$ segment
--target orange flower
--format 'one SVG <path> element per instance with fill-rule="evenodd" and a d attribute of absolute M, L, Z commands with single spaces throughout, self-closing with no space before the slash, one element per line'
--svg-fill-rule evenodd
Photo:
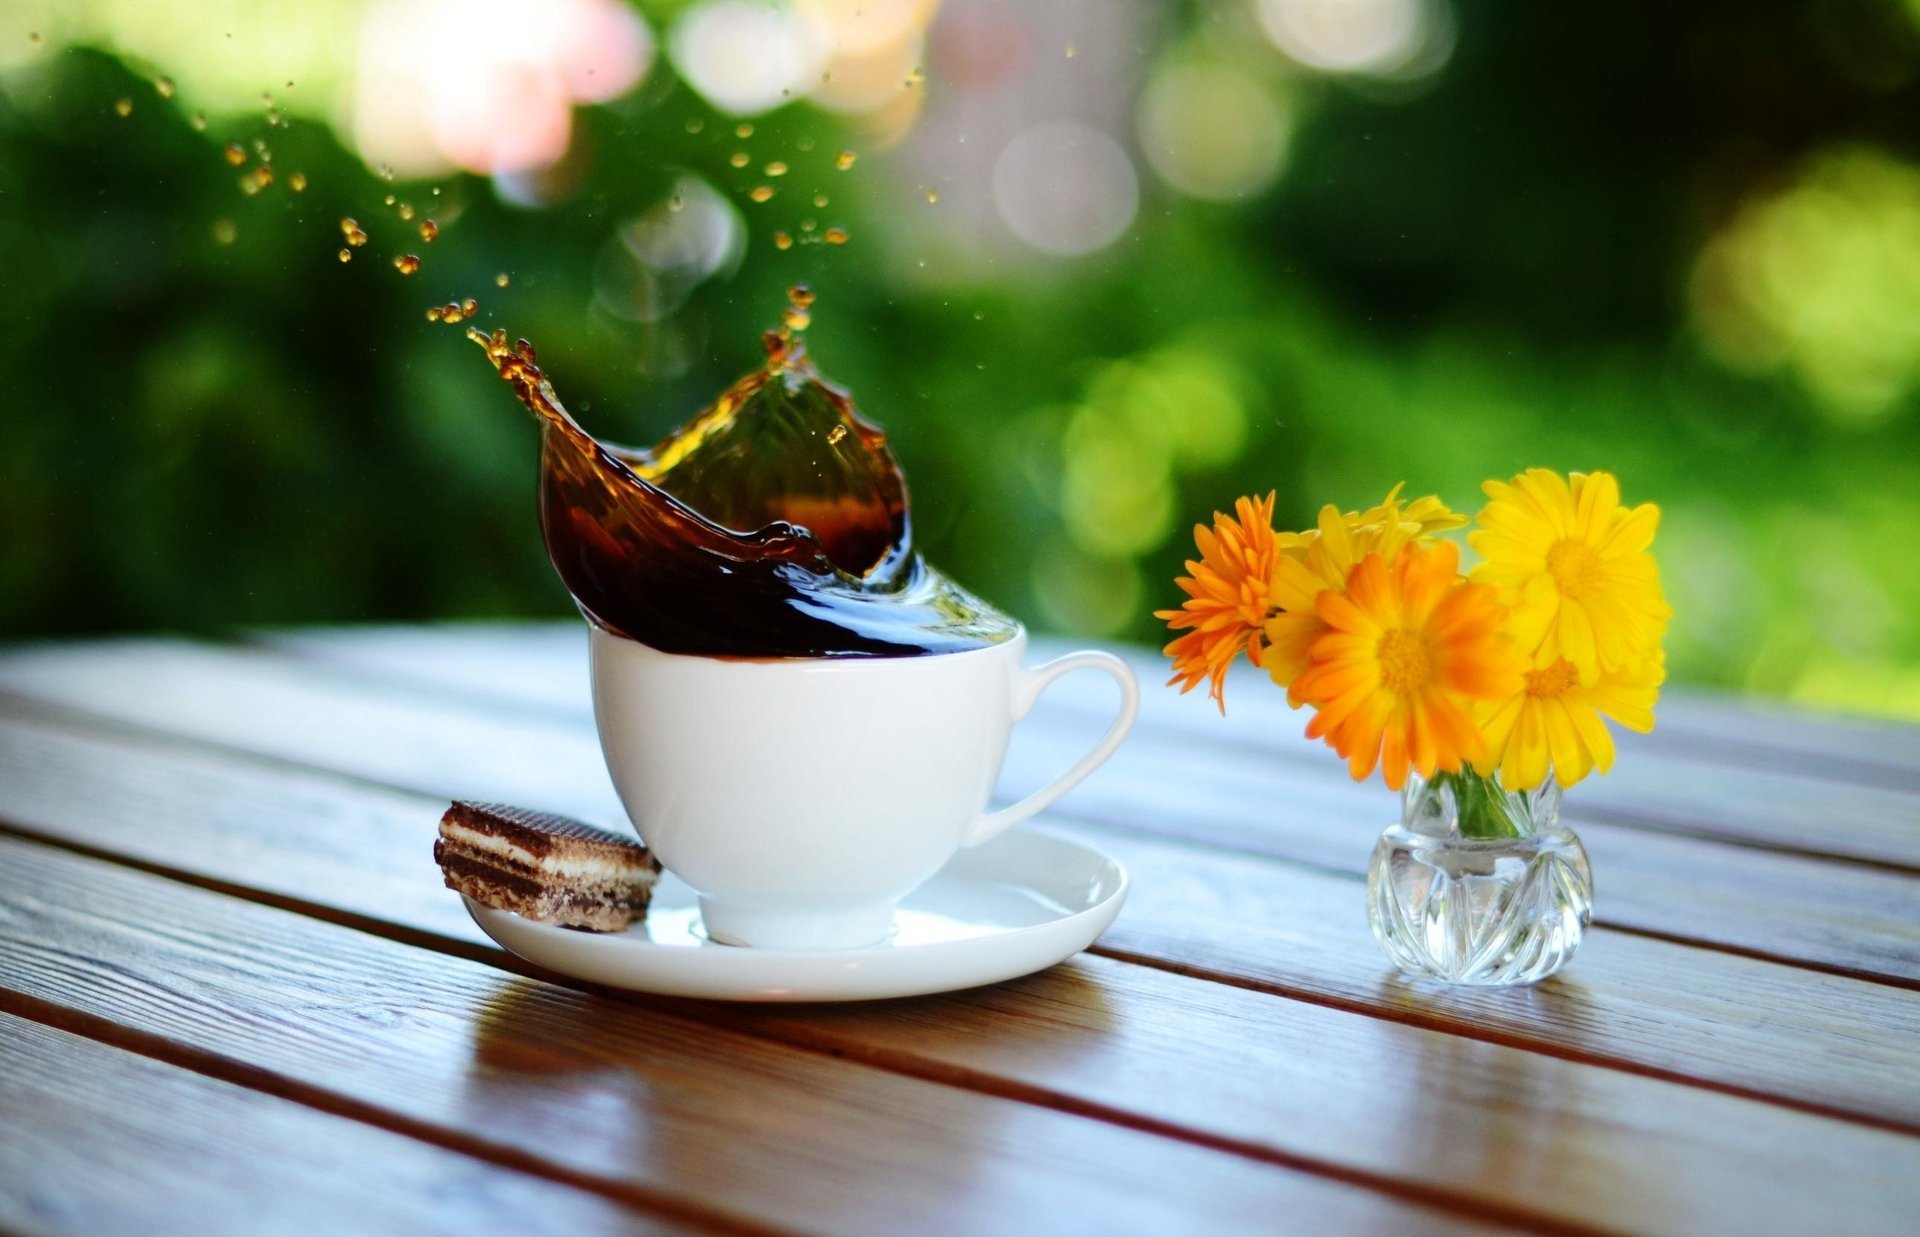
<path fill-rule="evenodd" d="M 1506 612 L 1491 587 L 1466 584 L 1459 575 L 1459 550 L 1443 541 L 1430 547 L 1405 544 L 1389 567 L 1378 553 L 1368 553 L 1351 569 L 1344 591 L 1326 590 L 1318 595 L 1315 611 L 1330 629 L 1310 647 L 1308 667 L 1295 682 L 1295 690 L 1317 710 L 1306 731 L 1309 738 L 1322 738 L 1347 760 L 1354 780 L 1364 780 L 1380 764 L 1388 787 L 1399 790 L 1412 767 L 1426 777 L 1486 759 L 1487 744 L 1470 711 L 1470 701 L 1504 698 L 1523 689 L 1518 653 L 1499 631 Z"/>
<path fill-rule="evenodd" d="M 1380 505 L 1366 511 L 1342 513 L 1331 503 L 1320 509 L 1316 528 L 1303 533 L 1281 533 L 1265 629 L 1268 651 L 1262 664 L 1276 684 L 1288 690 L 1290 706 L 1297 708 L 1305 701 L 1293 683 L 1308 664 L 1308 652 L 1314 641 L 1329 630 L 1314 609 L 1321 590 L 1344 588 L 1350 571 L 1366 553 L 1378 553 L 1384 562 L 1393 562 L 1401 546 L 1408 543 L 1432 544 L 1433 533 L 1463 525 L 1467 521 L 1430 495 L 1404 504 L 1399 496 L 1402 485 L 1396 484 Z"/>
<path fill-rule="evenodd" d="M 1216 512 L 1214 526 L 1195 525 L 1194 536 L 1200 559 L 1186 562 L 1189 574 L 1175 581 L 1190 596 L 1180 609 L 1154 612 L 1174 631 L 1188 631 L 1167 644 L 1163 652 L 1174 660 L 1174 673 L 1168 684 L 1178 684 L 1184 694 L 1204 679 L 1211 679 L 1210 694 L 1224 714 L 1224 679 L 1232 662 L 1243 650 L 1254 665 L 1260 665 L 1264 647 L 1263 625 L 1269 610 L 1268 595 L 1277 553 L 1272 518 L 1275 496 L 1271 491 L 1264 500 L 1238 498 L 1233 517 Z"/>

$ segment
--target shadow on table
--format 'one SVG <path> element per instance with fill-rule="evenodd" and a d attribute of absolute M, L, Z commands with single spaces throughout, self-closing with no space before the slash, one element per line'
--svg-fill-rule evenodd
<path fill-rule="evenodd" d="M 1014 1017 L 1025 1024 L 1018 1040 L 1025 1065 L 1097 1051 L 1116 1026 L 1112 1006 L 1098 979 L 1079 963 L 1070 961 L 1031 976 L 952 994 L 849 1003 L 749 1004 L 666 998 L 572 984 L 562 988 L 530 978 L 505 981 L 476 1018 L 473 1047 L 475 1065 L 487 1071 L 534 1075 L 607 1069 L 632 1055 L 636 1044 L 629 1009 L 767 1038 L 807 1049 L 912 1072 L 946 1072 L 955 1061 L 968 1057 L 967 1046 L 991 1039 Z"/>

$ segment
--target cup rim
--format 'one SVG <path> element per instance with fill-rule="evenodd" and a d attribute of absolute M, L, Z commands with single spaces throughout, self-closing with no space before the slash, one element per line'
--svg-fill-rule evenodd
<path fill-rule="evenodd" d="M 805 667 L 817 670 L 830 668 L 847 670 L 910 663 L 944 662 L 971 657 L 983 658 L 1012 649 L 1024 649 L 1030 633 L 1023 622 L 1014 619 L 1014 632 L 1006 639 L 972 648 L 946 651 L 895 655 L 763 656 L 668 652 L 607 628 L 581 609 L 591 639 L 602 638 L 639 649 L 654 657 L 742 667 Z"/>

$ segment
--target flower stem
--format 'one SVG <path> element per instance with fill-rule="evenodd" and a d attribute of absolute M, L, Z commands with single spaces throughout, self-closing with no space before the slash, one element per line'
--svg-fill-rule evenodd
<path fill-rule="evenodd" d="M 1527 832 L 1509 809 L 1507 795 L 1491 778 L 1484 778 L 1469 769 L 1454 773 L 1445 773 L 1438 775 L 1448 780 L 1453 790 L 1457 807 L 1460 833 L 1463 837 L 1483 839 L 1524 837 Z"/>

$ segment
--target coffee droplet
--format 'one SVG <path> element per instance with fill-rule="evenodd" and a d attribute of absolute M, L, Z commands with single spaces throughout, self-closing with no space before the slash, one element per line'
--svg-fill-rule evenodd
<path fill-rule="evenodd" d="M 398 208 L 398 217 L 403 221 L 411 221 L 414 217 L 416 212 L 410 204 L 405 203 L 401 203 Z"/>
<path fill-rule="evenodd" d="M 828 445 L 836 445 L 847 436 L 847 428 L 843 423 L 832 427 L 827 436 Z"/>
<path fill-rule="evenodd" d="M 405 254 L 394 257 L 393 264 L 402 276 L 411 276 L 419 270 L 421 263 L 418 256 L 410 254 Z"/>
<path fill-rule="evenodd" d="M 422 221 L 419 227 L 419 232 L 424 243 L 433 243 L 439 235 L 439 229 L 437 223 L 430 218 Z"/>
<path fill-rule="evenodd" d="M 426 322 L 437 323 L 442 320 L 442 311 L 440 307 L 429 306 L 425 311 Z"/>
<path fill-rule="evenodd" d="M 686 122 L 685 129 L 688 134 L 696 134 L 701 133 L 704 127 L 704 123 L 700 118 L 691 119 Z"/>
<path fill-rule="evenodd" d="M 729 160 L 731 166 L 737 169 L 746 167 L 750 161 L 749 155 L 743 151 L 734 153 Z"/>
<path fill-rule="evenodd" d="M 240 187 L 247 196 L 254 196 L 272 184 L 274 179 L 274 174 L 270 167 L 263 164 L 256 167 L 240 178 Z"/>
<path fill-rule="evenodd" d="M 857 156 L 852 150 L 843 150 L 836 156 L 835 165 L 841 171 L 847 170 L 854 166 Z"/>
<path fill-rule="evenodd" d="M 227 161 L 231 166 L 238 167 L 246 163 L 247 155 L 245 149 L 237 143 L 229 143 L 224 149 L 224 155 Z"/>
<path fill-rule="evenodd" d="M 470 297 L 462 300 L 460 307 L 462 313 L 467 317 L 472 317 L 477 314 L 478 306 L 476 299 Z"/>
<path fill-rule="evenodd" d="M 844 245 L 849 239 L 848 230 L 843 227 L 836 226 L 825 229 L 824 238 L 827 243 L 834 245 Z"/>
<path fill-rule="evenodd" d="M 368 240 L 368 236 L 353 217 L 346 217 L 341 220 L 340 225 L 341 230 L 349 246 L 358 247 L 365 245 Z"/>
<path fill-rule="evenodd" d="M 463 320 L 465 316 L 460 305 L 450 302 L 440 309 L 441 318 L 444 322 L 457 324 Z"/>
<path fill-rule="evenodd" d="M 816 194 L 812 201 L 817 208 L 824 208 L 830 203 L 827 194 Z"/>
<path fill-rule="evenodd" d="M 773 242 L 778 250 L 785 250 L 790 249 L 793 243 L 793 239 L 790 234 L 783 230 L 773 232 Z"/>
<path fill-rule="evenodd" d="M 810 324 L 810 315 L 804 310 L 797 307 L 790 307 L 783 312 L 783 324 L 790 331 L 796 332 L 805 330 Z"/>
<path fill-rule="evenodd" d="M 497 274 L 494 281 L 497 287 L 504 288 L 508 287 L 510 283 L 510 277 L 506 272 Z"/>
<path fill-rule="evenodd" d="M 156 79 L 154 84 L 156 92 L 162 99 L 171 99 L 175 96 L 176 90 L 175 83 L 169 78 L 163 76 Z"/>
<path fill-rule="evenodd" d="M 737 137 L 744 139 L 752 136 L 754 132 L 754 126 L 750 123 L 742 122 L 735 130 Z"/>
<path fill-rule="evenodd" d="M 304 192 L 308 186 L 308 181 L 304 173 L 296 171 L 288 177 L 288 186 L 291 191 L 298 193 Z"/>
<path fill-rule="evenodd" d="M 765 185 L 760 185 L 755 187 L 750 191 L 749 196 L 755 203 L 763 203 L 768 201 L 773 197 L 775 192 L 772 187 Z"/>
<path fill-rule="evenodd" d="M 129 117 L 133 111 L 133 100 L 128 97 L 121 97 L 114 103 L 114 110 L 122 118 Z"/>
<path fill-rule="evenodd" d="M 770 177 L 777 177 L 785 175 L 789 169 L 787 163 L 780 161 L 774 161 L 767 164 L 764 170 L 766 175 Z"/>
<path fill-rule="evenodd" d="M 341 248 L 338 252 L 338 259 L 342 264 L 350 262 L 352 257 L 351 250 L 347 248 Z"/>
<path fill-rule="evenodd" d="M 224 218 L 215 221 L 212 227 L 212 237 L 217 244 L 224 246 L 232 245 L 237 238 L 237 227 L 232 221 Z"/>
<path fill-rule="evenodd" d="M 669 210 L 676 213 L 684 209 L 685 203 L 684 196 L 680 191 L 676 190 L 670 197 L 668 201 Z"/>
<path fill-rule="evenodd" d="M 202 132 L 206 131 L 208 124 L 207 118 L 204 113 L 197 113 L 192 117 L 191 124 L 196 131 Z"/>
<path fill-rule="evenodd" d="M 38 31 L 30 32 L 29 37 L 30 44 L 37 46 L 43 44 L 43 37 Z"/>
<path fill-rule="evenodd" d="M 788 289 L 788 296 L 791 304 L 802 309 L 809 309 L 816 299 L 816 295 L 807 284 L 795 284 Z"/>
<path fill-rule="evenodd" d="M 937 203 L 939 199 L 938 191 L 932 187 L 926 187 L 924 191 L 925 200 L 929 204 Z"/>
<path fill-rule="evenodd" d="M 812 218 L 802 220 L 800 226 L 802 233 L 812 233 L 817 229 L 817 224 Z"/>

